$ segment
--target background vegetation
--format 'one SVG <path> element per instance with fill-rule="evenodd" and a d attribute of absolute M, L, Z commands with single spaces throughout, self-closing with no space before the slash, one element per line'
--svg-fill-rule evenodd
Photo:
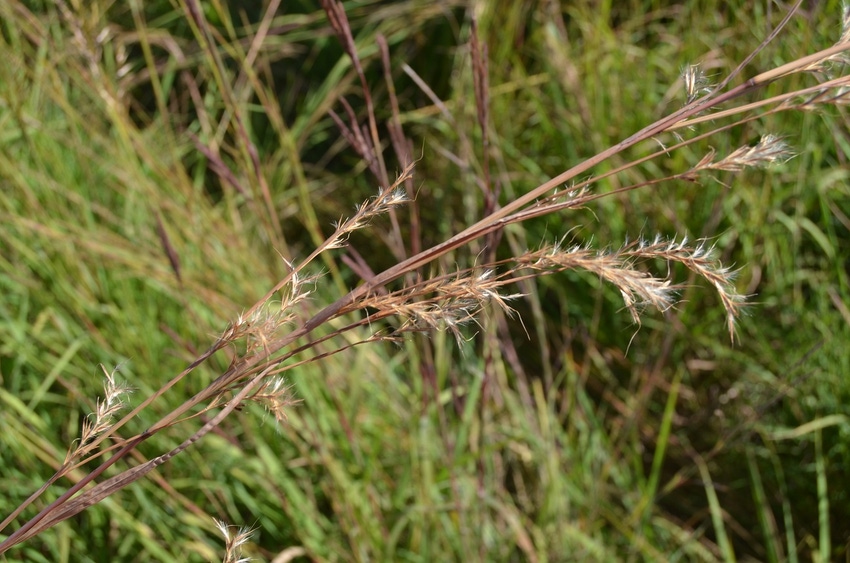
<path fill-rule="evenodd" d="M 660 185 L 599 200 L 585 208 L 511 227 L 500 240 L 499 256 L 511 256 L 555 239 L 613 249 L 640 237 L 707 238 L 739 272 L 737 289 L 753 298 L 734 345 L 729 342 L 723 309 L 709 287 L 691 278 L 678 307 L 634 325 L 617 292 L 589 274 L 558 274 L 520 285 L 526 297 L 513 303 L 523 322 L 491 310 L 459 346 L 450 333 L 415 334 L 400 343 L 359 346 L 289 372 L 295 399 L 283 425 L 257 407 L 248 407 L 146 479 L 9 552 L 7 558 L 34 561 L 208 561 L 222 557 L 222 540 L 211 518 L 257 528 L 244 553 L 259 560 L 386 561 L 844 560 L 850 540 L 849 342 L 850 148 L 846 111 L 838 109 L 772 115 L 601 182 L 602 191 L 688 169 L 712 147 L 722 154 L 767 132 L 784 135 L 800 156 L 777 168 Z M 267 18 L 267 2 L 203 3 L 215 49 L 205 50 L 183 2 L 10 2 L 0 3 L 0 162 L 0 514 L 6 516 L 55 472 L 102 392 L 102 364 L 135 389 L 131 404 L 159 389 L 288 271 L 281 257 L 303 258 L 332 230 L 329 224 L 375 193 L 377 181 L 327 112 L 349 122 L 343 98 L 360 124 L 367 118 L 363 90 L 323 11 L 312 2 L 284 2 Z M 321 277 L 305 311 L 335 299 L 370 270 L 379 271 L 414 251 L 438 243 L 479 217 L 487 204 L 482 186 L 488 173 L 508 201 L 685 103 L 679 70 L 700 61 L 710 77 L 722 78 L 758 46 L 785 12 L 783 2 L 477 2 L 344 2 L 370 86 L 391 172 L 404 166 L 389 148 L 393 98 L 415 165 L 416 204 L 352 236 L 349 248 L 322 254 Z M 809 3 L 745 71 L 746 77 L 833 44 L 841 33 L 841 5 L 829 0 Z M 489 52 L 489 147 L 482 148 L 470 52 L 471 12 Z M 230 361 L 221 353 L 132 422 L 135 433 L 209 383 Z M 158 455 L 187 437 L 177 428 L 142 445 L 135 461 Z M 446 272 L 475 263 L 483 249 L 475 244 L 439 265 Z M 387 87 L 377 35 L 386 37 L 395 99 Z M 781 84 L 784 91 L 817 80 L 803 76 Z M 633 158 L 658 148 L 647 143 L 630 151 Z M 83 476 L 75 471 L 56 490 Z"/>

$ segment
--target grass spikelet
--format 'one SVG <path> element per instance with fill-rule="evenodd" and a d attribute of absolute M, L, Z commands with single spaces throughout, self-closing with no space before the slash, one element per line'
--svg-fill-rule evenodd
<path fill-rule="evenodd" d="M 712 88 L 710 83 L 704 71 L 700 65 L 686 65 L 682 70 L 680 74 L 684 84 L 686 97 L 686 104 L 690 104 L 701 96 L 710 92 Z"/>
<path fill-rule="evenodd" d="M 347 239 L 351 233 L 367 226 L 375 217 L 385 214 L 394 208 L 407 203 L 409 199 L 402 185 L 412 177 L 413 164 L 409 164 L 402 172 L 391 186 L 387 188 L 380 188 L 376 196 L 364 202 L 358 206 L 355 213 L 352 217 L 339 221 L 334 225 L 335 231 L 325 249 L 345 248 Z"/>
<path fill-rule="evenodd" d="M 245 400 L 256 402 L 262 406 L 275 417 L 276 420 L 280 425 L 288 420 L 287 410 L 293 406 L 301 402 L 293 396 L 292 386 L 287 384 L 284 378 L 279 376 L 275 376 L 268 379 L 261 384 L 254 393 L 248 396 Z"/>
<path fill-rule="evenodd" d="M 636 16 L 616 2 L 602 11 L 565 3 L 363 3 L 323 0 L 316 11 L 274 0 L 240 11 L 219 2 L 131 3 L 0 1 L 0 255 L 0 424 L 4 429 L 2 488 L 12 503 L 0 525 L 0 555 L 58 561 L 105 538 L 141 560 L 212 559 L 189 521 L 210 511 L 238 521 L 251 512 L 267 531 L 257 539 L 262 554 L 316 560 L 554 560 L 566 553 L 576 560 L 761 559 L 733 451 L 744 435 L 754 462 L 767 450 L 776 470 L 755 467 L 763 535 L 771 537 L 775 560 L 828 553 L 840 503 L 809 503 L 827 498 L 843 449 L 816 440 L 812 476 L 764 429 L 796 419 L 844 420 L 827 411 L 841 407 L 824 365 L 842 365 L 848 281 L 842 265 L 847 257 L 845 105 L 849 93 L 850 10 L 844 5 L 839 42 L 813 32 L 814 8 L 795 21 L 802 0 L 781 16 L 734 2 L 708 19 L 685 3 Z M 129 388 L 104 368 L 104 393 L 69 449 L 79 417 L 72 409 L 94 362 L 133 357 L 147 392 L 127 407 Z M 780 21 L 756 48 L 703 31 L 707 21 L 735 24 L 742 38 Z M 584 271 L 622 299 L 575 291 L 553 275 Z M 231 561 L 242 561 L 251 531 L 216 521 Z M 744 169 L 785 163 L 795 155 L 784 140 L 792 135 L 817 158 L 798 158 L 788 168 L 727 180 Z M 738 343 L 735 333 L 747 291 L 766 297 Z M 710 285 L 708 301 L 681 297 L 680 273 Z M 619 326 L 656 310 L 664 316 L 632 339 Z M 704 64 L 675 67 L 709 42 Z M 760 388 L 782 389 L 781 400 L 761 401 Z M 719 257 L 753 275 L 739 282 Z M 679 234 L 632 240 L 634 230 Z M 730 154 L 705 154 L 702 147 L 730 145 Z M 805 525 L 819 513 L 820 542 Z M 764 492 L 779 482 L 783 507 Z M 541 244 L 551 232 L 570 233 L 555 244 Z M 94 506 L 133 485 L 133 494 Z M 768 123 L 778 134 L 750 137 Z M 701 180 L 721 175 L 727 190 Z M 682 80 L 686 104 L 674 103 Z M 573 244 L 568 235 L 603 243 Z"/>
<path fill-rule="evenodd" d="M 108 372 L 105 367 L 100 365 L 105 377 L 103 399 L 98 399 L 95 413 L 91 414 L 83 423 L 81 435 L 78 445 L 67 455 L 65 463 L 83 456 L 88 452 L 87 446 L 96 438 L 106 432 L 111 426 L 115 417 L 125 406 L 124 398 L 133 393 L 134 389 L 129 385 L 117 382 L 115 378 L 118 368 Z M 93 415 L 94 421 L 90 420 Z"/>
<path fill-rule="evenodd" d="M 739 171 L 749 167 L 765 167 L 786 162 L 795 156 L 794 152 L 782 138 L 771 134 L 763 135 L 757 145 L 740 147 L 719 161 L 707 164 L 698 168 L 714 170 Z"/>
<path fill-rule="evenodd" d="M 640 311 L 643 306 L 649 305 L 663 312 L 670 308 L 675 301 L 675 289 L 670 280 L 656 277 L 644 271 L 637 269 L 633 257 L 649 258 L 648 254 L 633 254 L 620 250 L 607 252 L 594 250 L 586 246 L 576 245 L 565 249 L 558 243 L 521 256 L 516 261 L 519 267 L 525 267 L 548 274 L 566 270 L 584 270 L 594 274 L 615 286 L 620 292 L 626 307 L 635 323 L 640 323 Z"/>
<path fill-rule="evenodd" d="M 250 539 L 254 532 L 253 528 L 241 527 L 234 532 L 230 529 L 233 527 L 218 519 L 214 519 L 215 526 L 225 539 L 225 555 L 223 559 L 223 563 L 246 563 L 252 560 L 250 557 L 242 557 L 242 548 Z"/>
<path fill-rule="evenodd" d="M 624 254 L 647 258 L 656 258 L 679 263 L 710 283 L 715 289 L 726 312 L 728 332 L 731 340 L 734 341 L 736 321 L 745 303 L 745 297 L 737 293 L 734 286 L 735 272 L 729 268 L 722 265 L 716 257 L 715 247 L 708 247 L 702 242 L 694 246 L 688 246 L 686 237 L 677 243 L 675 240 L 666 241 L 658 237 L 650 243 L 641 241 L 634 250 L 627 250 Z"/>

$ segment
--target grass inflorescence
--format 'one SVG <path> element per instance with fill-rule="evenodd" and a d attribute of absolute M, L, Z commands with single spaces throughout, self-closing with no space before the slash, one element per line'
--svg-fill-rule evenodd
<path fill-rule="evenodd" d="M 846 555 L 847 490 L 846 337 L 850 336 L 846 111 L 850 10 L 833 2 L 776 12 L 775 5 L 673 6 L 638 0 L 604 8 L 579 3 L 321 2 L 322 9 L 277 0 L 237 10 L 214 3 L 77 3 L 60 0 L 40 5 L 15 1 L 0 4 L 0 124 L 0 281 L 7 296 L 0 308 L 0 417 L 4 426 L 0 554 L 27 560 L 212 560 L 226 560 L 637 560 L 827 560 Z"/>

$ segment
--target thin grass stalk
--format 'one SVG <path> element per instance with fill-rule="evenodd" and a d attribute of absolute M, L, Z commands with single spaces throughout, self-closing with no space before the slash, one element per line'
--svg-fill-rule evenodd
<path fill-rule="evenodd" d="M 640 501 L 632 513 L 632 518 L 641 523 L 641 528 L 646 528 L 651 514 L 649 509 L 654 502 L 657 494 L 666 453 L 670 438 L 673 419 L 676 411 L 676 404 L 678 400 L 682 376 L 682 371 L 678 370 L 672 383 L 668 395 L 663 414 L 661 425 L 655 447 L 649 478 L 642 494 Z"/>
<path fill-rule="evenodd" d="M 718 95 L 710 94 L 688 105 L 655 123 L 648 126 L 615 145 L 576 165 L 513 201 L 447 240 L 386 270 L 323 309 L 306 322 L 303 327 L 306 332 L 310 332 L 337 314 L 342 309 L 378 288 L 410 271 L 416 270 L 451 251 L 504 226 L 506 217 L 544 196 L 559 186 L 586 172 L 612 156 L 642 141 L 652 138 L 707 109 L 738 98 L 761 88 L 773 81 L 794 71 L 798 71 L 815 61 L 827 56 L 850 50 L 850 44 L 840 44 L 805 58 L 806 64 L 789 63 L 781 67 L 781 72 L 770 71 L 759 75 L 723 94 Z"/>
<path fill-rule="evenodd" d="M 709 505 L 709 509 L 714 530 L 723 560 L 729 563 L 734 563 L 736 560 L 735 553 L 726 531 L 724 512 L 716 493 L 714 484 L 711 477 L 707 464 L 700 455 L 694 452 L 695 456 L 694 461 L 698 469 Z"/>
<path fill-rule="evenodd" d="M 249 165 L 254 179 L 266 206 L 266 212 L 264 216 L 271 225 L 278 246 L 285 246 L 285 239 L 279 217 L 276 212 L 269 188 L 259 162 L 259 154 L 245 127 L 245 120 L 232 88 L 226 78 L 225 66 L 217 49 L 215 39 L 204 15 L 201 5 L 195 0 L 182 0 L 183 6 L 190 22 L 202 47 L 212 62 L 211 66 L 218 87 L 223 95 L 226 106 L 230 112 L 235 124 L 236 138 L 240 140 L 239 146 L 244 159 Z"/>
<path fill-rule="evenodd" d="M 773 512 L 768 501 L 768 496 L 764 486 L 757 460 L 752 448 L 748 447 L 745 451 L 752 489 L 753 500 L 755 505 L 762 534 L 766 539 L 767 562 L 778 563 L 786 559 L 782 551 L 780 538 Z"/>
<path fill-rule="evenodd" d="M 818 542 L 817 557 L 821 563 L 828 563 L 832 558 L 833 547 L 831 541 L 830 505 L 826 471 L 826 463 L 823 448 L 823 430 L 819 427 L 814 433 L 815 461 L 818 502 Z"/>
<path fill-rule="evenodd" d="M 433 262 L 438 258 L 483 236 L 500 231 L 505 225 L 535 216 L 535 201 L 548 197 L 555 188 L 574 179 L 610 157 L 636 144 L 693 122 L 701 112 L 740 97 L 792 73 L 804 71 L 850 48 L 847 42 L 761 74 L 724 93 L 719 88 L 596 155 L 578 164 L 490 214 L 446 241 L 403 260 L 372 278 L 324 308 L 283 336 L 264 342 L 261 350 L 243 357 L 205 389 L 137 436 L 122 442 L 116 452 L 87 476 L 0 544 L 0 552 L 71 516 L 139 478 L 179 453 L 211 430 L 259 387 L 263 379 L 277 372 L 279 366 L 294 355 L 294 350 L 277 355 L 333 318 L 376 305 L 376 301 L 370 301 L 386 284 Z M 107 480 L 74 498 L 77 493 L 153 434 L 178 422 L 185 414 L 205 401 L 211 401 L 211 408 L 217 405 L 224 391 L 236 391 L 235 395 L 225 402 L 217 414 L 198 431 L 174 450 Z M 233 343 L 242 324 L 241 320 L 177 376 L 115 424 L 106 433 L 86 444 L 93 448 L 112 436 L 131 419 L 217 351 Z M 333 235 L 320 245 L 303 261 L 290 267 L 290 272 L 247 311 L 246 317 L 251 317 L 266 307 L 273 296 L 293 282 L 297 275 L 322 252 L 342 245 L 349 232 L 364 225 L 359 223 L 340 222 Z M 363 77 L 347 21 L 338 13 L 342 6 L 333 2 L 323 2 L 332 10 L 337 10 L 337 23 L 359 74 Z M 206 46 L 213 58 L 217 57 L 209 30 L 205 25 L 196 2 L 189 0 L 187 8 L 193 22 L 198 26 L 199 38 L 206 38 Z M 378 140 L 374 109 L 370 101 L 368 105 L 372 146 L 381 169 L 385 171 Z M 460 292 L 452 296 L 470 301 L 457 307 L 458 315 L 468 311 L 470 320 L 482 298 Z M 433 279 L 420 287 L 407 287 L 408 292 L 395 297 L 421 297 L 440 288 Z M 518 274 L 510 278 L 498 276 L 496 285 L 472 286 L 489 292 L 488 298 L 498 301 L 499 297 L 493 288 L 525 278 Z M 675 246 L 668 244 L 666 257 L 698 270 L 701 266 L 692 257 L 677 255 Z M 417 309 L 401 300 L 395 312 L 384 310 L 378 317 L 417 315 Z M 685 180 L 695 170 L 709 170 L 723 162 L 705 158 L 692 170 L 677 176 Z M 547 213 L 590 201 L 582 196 L 573 201 L 553 204 L 544 208 Z M 245 149 L 262 184 L 258 161 L 248 145 Z M 11 522 L 36 497 L 31 497 L 14 515 L 4 521 L 0 528 Z M 408 166 L 394 186 L 408 181 L 412 170 Z M 701 460 L 697 464 L 708 486 L 707 465 Z M 250 144 L 244 127 L 236 116 L 239 134 Z M 355 219 L 364 220 L 368 207 L 362 207 Z M 624 257 L 639 257 L 640 248 L 630 255 L 627 249 L 622 252 Z M 426 306 L 439 305 L 436 297 L 429 301 L 422 301 Z M 656 256 L 662 256 L 664 249 L 652 249 Z M 548 270 L 569 267 L 564 264 L 556 264 Z M 651 299 L 654 286 L 650 285 L 646 297 Z M 294 349 L 299 351 L 311 348 L 315 343 Z M 730 116 L 752 108 L 744 106 Z M 351 323 L 348 327 L 362 326 L 363 322 Z M 601 265 L 591 271 L 604 272 Z M 594 263 L 585 258 L 585 267 Z M 847 82 L 834 82 L 836 88 Z M 216 58 L 217 66 L 221 72 L 221 62 Z M 593 198 L 602 197 L 606 194 L 595 194 Z M 644 246 L 645 254 L 652 254 Z M 348 328 L 332 333 L 340 334 Z M 502 301 L 512 296 L 501 296 Z"/>
<path fill-rule="evenodd" d="M 8 537 L 0 546 L 4 550 L 30 538 L 55 525 L 77 514 L 119 490 L 138 480 L 199 440 L 217 426 L 246 399 L 269 373 L 261 372 L 241 387 L 240 391 L 211 419 L 196 432 L 174 449 L 147 462 L 134 467 L 104 481 L 75 497 L 73 496 L 145 440 L 155 433 L 154 429 L 148 430 L 126 444 L 108 460 L 90 473 L 40 512 L 23 526 Z"/>

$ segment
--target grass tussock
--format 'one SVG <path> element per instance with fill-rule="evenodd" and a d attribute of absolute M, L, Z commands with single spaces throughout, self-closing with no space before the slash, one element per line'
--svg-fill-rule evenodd
<path fill-rule="evenodd" d="M 225 540 L 225 560 L 563 560 L 823 560 L 846 554 L 846 430 L 848 304 L 847 119 L 850 10 L 833 2 L 776 12 L 772 4 L 687 7 L 636 1 L 603 9 L 548 3 L 469 7 L 458 2 L 321 3 L 322 9 L 277 1 L 236 9 L 196 2 L 80 5 L 59 0 L 41 5 L 12 1 L 0 5 L 0 149 L 0 283 L 8 297 L 0 307 L 0 417 L 4 424 L 0 554 L 26 560 L 214 560 Z"/>

